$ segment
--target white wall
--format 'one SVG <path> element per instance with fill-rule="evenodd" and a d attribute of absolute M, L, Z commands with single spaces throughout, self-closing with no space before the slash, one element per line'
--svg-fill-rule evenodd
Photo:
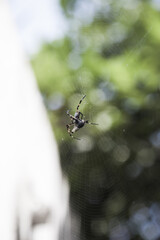
<path fill-rule="evenodd" d="M 19 226 L 20 240 L 57 240 L 60 223 L 64 218 L 67 211 L 68 191 L 67 183 L 63 179 L 60 167 L 57 146 L 51 130 L 41 98 L 36 85 L 36 81 L 28 62 L 23 54 L 20 44 L 18 40 L 16 31 L 13 25 L 7 5 L 4 0 L 0 0 L 0 239 L 7 240 L 16 240 L 17 222 Z M 38 224 L 37 220 L 42 223 Z M 33 218 L 34 220 L 34 228 L 33 225 Z"/>

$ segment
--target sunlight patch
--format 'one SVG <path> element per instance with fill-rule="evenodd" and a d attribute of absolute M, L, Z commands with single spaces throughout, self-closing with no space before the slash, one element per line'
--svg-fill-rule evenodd
<path fill-rule="evenodd" d="M 112 117 L 106 112 L 102 112 L 100 113 L 99 113 L 96 119 L 96 123 L 100 124 L 96 127 L 100 130 L 103 131 L 110 129 L 113 123 Z"/>

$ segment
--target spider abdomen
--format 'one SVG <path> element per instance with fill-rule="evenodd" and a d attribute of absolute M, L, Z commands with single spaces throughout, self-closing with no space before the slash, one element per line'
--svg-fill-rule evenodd
<path fill-rule="evenodd" d="M 85 122 L 82 120 L 83 121 L 79 121 L 77 125 L 78 128 L 82 128 L 84 126 Z"/>

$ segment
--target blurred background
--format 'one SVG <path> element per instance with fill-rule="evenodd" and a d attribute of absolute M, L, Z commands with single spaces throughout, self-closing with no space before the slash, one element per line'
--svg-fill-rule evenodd
<path fill-rule="evenodd" d="M 154 0 L 59 0 L 36 0 L 32 1 L 8 0 L 11 10 L 19 31 L 20 38 L 27 55 L 32 65 L 45 106 L 57 140 L 61 158 L 61 164 L 64 174 L 68 179 L 70 187 L 70 204 L 76 220 L 72 222 L 72 238 L 84 240 L 155 240 L 160 239 L 160 104 L 160 64 L 159 60 L 160 52 L 160 0 Z M 66 131 L 66 124 L 71 121 L 66 114 L 67 109 L 71 109 L 71 115 L 75 112 L 77 106 L 84 93 L 86 96 L 79 109 L 89 121 L 98 123 L 98 126 L 87 125 L 74 135 L 82 140 L 73 140 Z"/>

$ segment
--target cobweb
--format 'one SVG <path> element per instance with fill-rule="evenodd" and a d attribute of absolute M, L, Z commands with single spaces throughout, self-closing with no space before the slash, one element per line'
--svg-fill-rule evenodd
<path fill-rule="evenodd" d="M 60 144 L 60 148 L 63 170 L 69 179 L 71 187 L 71 207 L 74 217 L 72 223 L 72 234 L 71 239 L 95 239 L 126 240 L 132 239 L 138 235 L 143 239 L 148 240 L 157 239 L 160 235 L 160 225 L 157 218 L 160 212 L 160 204 L 153 201 L 148 204 L 142 199 L 136 202 L 136 189 L 130 191 L 135 193 L 135 199 L 128 195 L 130 185 L 134 188 L 134 184 L 129 184 L 125 181 L 130 181 L 137 178 L 143 171 L 143 167 L 133 161 L 129 165 L 127 162 L 132 154 L 133 149 L 131 149 L 124 136 L 130 134 L 124 126 L 117 131 L 112 131 L 112 127 L 108 126 L 108 131 L 101 126 L 103 119 L 97 117 L 97 112 L 94 106 L 98 106 L 98 101 L 106 101 L 106 109 L 108 103 L 113 99 L 116 94 L 112 85 L 108 82 L 102 82 L 103 88 L 107 89 L 105 98 L 99 94 L 103 93 L 100 85 L 95 88 L 94 92 L 90 93 L 89 92 L 85 81 L 81 75 L 73 87 L 76 94 L 70 97 L 71 114 L 74 114 L 79 101 L 83 95 L 87 95 L 80 106 L 80 110 L 89 121 L 93 122 L 97 122 L 100 126 L 86 126 L 81 130 L 77 132 L 76 136 L 82 139 L 79 141 L 71 139 L 68 143 L 64 138 Z M 142 47 L 152 29 L 151 27 L 138 41 L 134 48 L 128 53 L 125 64 L 127 68 L 132 60 L 132 55 Z M 141 150 L 145 149 L 145 143 L 142 142 Z M 116 48 L 121 47 L 117 42 Z M 146 191 L 142 188 L 142 194 Z M 95 93 L 95 101 L 93 96 Z M 106 125 L 109 124 L 106 120 Z M 92 130 L 94 133 L 92 136 Z"/>
<path fill-rule="evenodd" d="M 70 183 L 71 225 L 72 232 L 70 237 L 64 235 L 62 239 L 79 240 L 127 240 L 134 239 L 155 240 L 160 238 L 160 226 L 159 222 L 160 206 L 158 201 L 151 201 L 151 196 L 147 195 L 147 189 L 150 185 L 143 186 L 143 178 L 150 176 L 149 167 L 153 167 L 154 163 L 154 152 L 152 148 L 145 139 L 131 139 L 135 131 L 129 132 L 127 126 L 123 125 L 117 129 L 113 129 L 111 119 L 106 112 L 110 107 L 116 111 L 120 106 L 114 106 L 114 99 L 118 93 L 108 77 L 107 81 L 101 81 L 100 84 L 95 86 L 93 90 L 88 89 L 88 85 L 84 70 L 69 88 L 72 87 L 72 94 L 67 100 L 69 108 L 71 108 L 71 114 L 75 113 L 78 104 L 83 95 L 87 95 L 80 106 L 80 110 L 88 121 L 100 124 L 97 126 L 87 125 L 76 133 L 76 136 L 81 139 L 80 141 L 69 139 L 64 124 L 64 135 L 59 144 L 62 168 Z M 129 51 L 121 48 L 121 40 L 124 36 L 125 30 L 120 23 L 115 22 L 114 27 L 109 29 L 108 33 L 108 38 L 114 43 L 107 53 L 111 56 L 114 56 L 116 52 L 127 52 L 127 56 L 123 62 L 126 69 L 134 61 L 132 57 L 141 50 L 152 31 L 152 26 L 140 38 L 135 31 L 134 36 L 137 41 Z M 106 11 L 110 10 L 110 3 L 115 1 L 95 1 L 93 6 L 92 1 L 82 0 L 77 2 L 74 13 L 75 23 L 72 21 L 73 28 L 78 29 L 76 23 L 89 25 L 94 18 L 95 12 L 101 10 L 103 3 L 104 7 L 101 12 L 105 17 Z M 117 2 L 117 9 L 109 16 L 112 21 L 116 15 L 121 16 L 124 22 L 128 22 L 128 16 L 122 10 Z M 127 1 L 123 0 L 123 6 L 125 9 L 136 8 L 140 1 Z M 81 62 L 79 57 L 75 59 L 71 53 L 69 61 L 70 67 L 76 69 Z M 154 193 L 160 189 L 154 185 L 150 187 L 149 191 L 154 197 Z M 159 141 L 159 132 L 156 132 L 151 139 L 155 142 Z M 127 105 L 126 108 L 133 114 L 136 110 Z M 67 119 L 66 116 L 67 106 L 63 115 L 63 119 Z M 76 44 L 76 29 L 73 35 Z M 134 17 L 137 18 L 139 11 L 137 10 Z M 148 203 L 143 195 L 148 196 Z M 69 117 L 65 124 L 70 122 Z M 104 106 L 104 109 L 98 110 Z M 138 157 L 138 160 L 134 160 Z"/>

